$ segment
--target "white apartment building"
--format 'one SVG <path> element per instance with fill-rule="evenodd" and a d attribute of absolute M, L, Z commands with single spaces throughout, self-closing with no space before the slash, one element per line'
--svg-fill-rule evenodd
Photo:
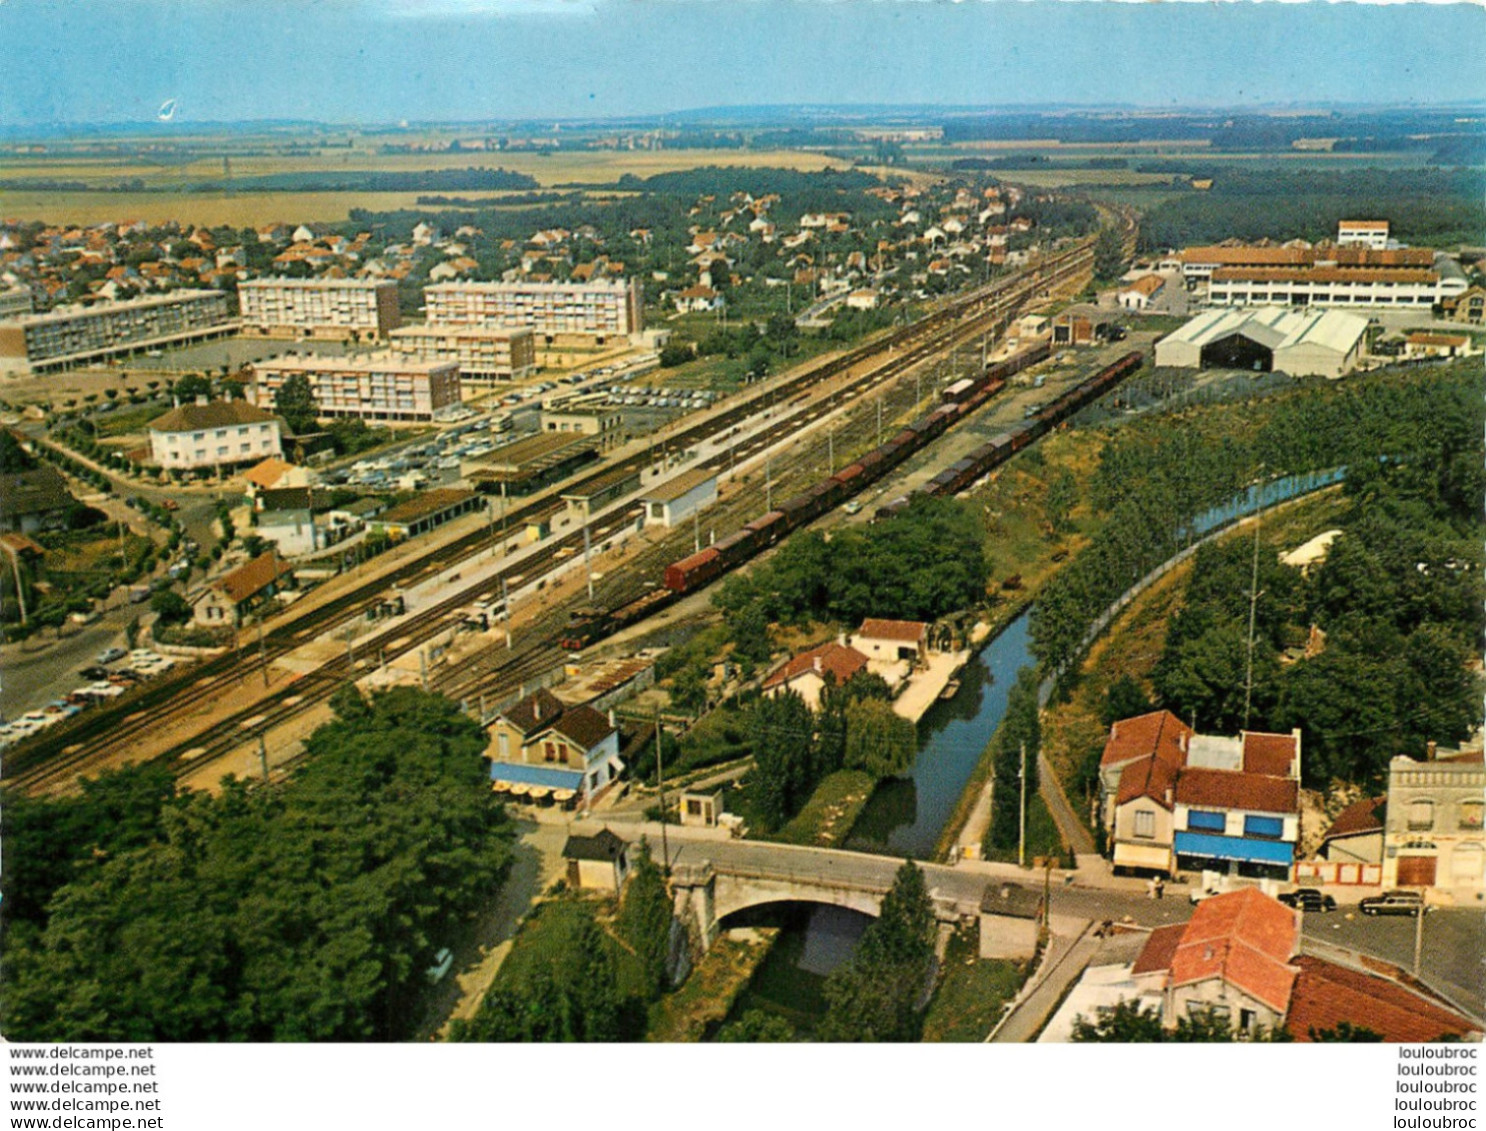
<path fill-rule="evenodd" d="M 466 326 L 528 328 L 548 345 L 561 338 L 580 338 L 601 343 L 641 332 L 643 297 L 638 280 L 603 279 L 586 283 L 478 282 L 450 282 L 425 287 L 426 320 L 430 327 Z"/>
<path fill-rule="evenodd" d="M 267 278 L 240 282 L 238 290 L 244 334 L 263 336 L 344 340 L 382 340 L 401 323 L 396 282 L 390 281 L 347 279 L 307 279 Z"/>
<path fill-rule="evenodd" d="M 160 347 L 231 333 L 237 326 L 229 320 L 226 296 L 217 290 L 182 290 L 169 293 L 82 307 L 66 307 L 40 314 L 21 314 L 0 322 L 0 372 L 22 375 L 89 363 Z"/>
<path fill-rule="evenodd" d="M 0 319 L 6 319 L 21 315 L 33 313 L 33 303 L 30 288 L 25 286 L 16 286 L 0 290 Z"/>
<path fill-rule="evenodd" d="M 394 330 L 390 337 L 392 349 L 405 358 L 421 361 L 449 361 L 458 364 L 461 380 L 489 382 L 513 380 L 530 375 L 537 369 L 535 335 L 530 329 L 521 328 L 461 326 L 410 326 Z"/>
<path fill-rule="evenodd" d="M 1390 225 L 1388 221 L 1368 220 L 1340 220 L 1338 224 L 1337 244 L 1343 246 L 1360 246 L 1377 250 L 1387 249 L 1390 236 Z"/>
<path fill-rule="evenodd" d="M 203 395 L 193 403 L 178 406 L 148 425 L 153 461 L 162 468 L 178 470 L 210 469 L 246 463 L 254 463 L 282 453 L 280 423 L 270 414 L 242 400 L 210 401 Z"/>
<path fill-rule="evenodd" d="M 292 376 L 301 375 L 308 379 L 322 418 L 355 417 L 383 423 L 429 422 L 443 409 L 461 404 L 461 374 L 454 362 L 411 361 L 388 353 L 367 357 L 346 358 L 309 355 L 273 358 L 254 364 L 252 394 L 255 403 L 265 408 L 275 405 L 279 388 Z"/>
<path fill-rule="evenodd" d="M 1425 249 L 1378 249 L 1360 246 L 1336 247 L 1251 247 L 1219 246 L 1188 248 L 1181 253 L 1182 271 L 1188 287 L 1213 306 L 1259 306 L 1400 307 L 1425 310 L 1467 290 L 1467 281 L 1458 264 L 1448 256 Z"/>

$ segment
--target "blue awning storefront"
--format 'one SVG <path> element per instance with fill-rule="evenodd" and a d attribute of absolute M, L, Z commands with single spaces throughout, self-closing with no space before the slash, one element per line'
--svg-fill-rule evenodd
<path fill-rule="evenodd" d="M 1178 855 L 1216 859 L 1290 866 L 1293 861 L 1293 846 L 1290 842 L 1247 839 L 1179 831 L 1175 833 L 1174 849 Z"/>
<path fill-rule="evenodd" d="M 582 771 L 507 762 L 492 762 L 490 774 L 491 780 L 561 789 L 581 790 L 584 776 Z"/>

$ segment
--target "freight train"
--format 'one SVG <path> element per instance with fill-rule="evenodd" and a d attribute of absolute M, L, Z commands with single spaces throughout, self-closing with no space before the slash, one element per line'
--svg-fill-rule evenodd
<path fill-rule="evenodd" d="M 841 471 L 821 481 L 709 547 L 666 566 L 662 587 L 612 611 L 579 610 L 560 643 L 574 651 L 656 612 L 672 600 L 699 589 L 870 486 L 1004 388 L 1010 376 L 1049 357 L 1050 345 L 1041 342 L 983 370 L 979 375 L 955 383 L 943 390 L 943 403 Z M 934 479 L 926 493 L 941 494 L 956 492 L 1140 368 L 1142 355 L 1136 351 L 1060 396 L 1017 429 L 990 442 Z M 883 518 L 908 504 L 906 496 L 878 511 Z"/>
<path fill-rule="evenodd" d="M 874 517 L 880 519 L 890 517 L 906 507 L 914 495 L 940 496 L 958 494 L 982 476 L 1098 398 L 1139 369 L 1144 356 L 1135 350 L 1062 394 L 1016 427 L 995 437 L 937 475 L 909 495 L 901 496 L 879 508 Z"/>

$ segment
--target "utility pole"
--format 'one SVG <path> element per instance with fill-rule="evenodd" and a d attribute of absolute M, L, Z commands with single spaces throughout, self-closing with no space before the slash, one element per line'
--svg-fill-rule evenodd
<path fill-rule="evenodd" d="M 262 618 L 261 614 L 256 620 L 257 638 L 261 673 L 265 689 L 269 686 L 269 677 L 266 662 L 266 655 L 262 627 Z"/>
<path fill-rule="evenodd" d="M 655 717 L 657 773 L 661 814 L 663 858 L 663 874 L 669 877 L 669 862 L 668 839 L 666 824 L 666 806 L 663 773 L 662 733 L 661 729 L 659 707 L 657 703 Z"/>
<path fill-rule="evenodd" d="M 828 427 L 828 465 L 827 474 L 830 475 L 834 474 L 834 427 Z"/>
<path fill-rule="evenodd" d="M 877 444 L 881 447 L 883 440 L 883 426 L 882 422 L 883 414 L 883 395 L 879 393 L 876 406 L 877 426 Z"/>
<path fill-rule="evenodd" d="M 502 607 L 502 620 L 504 625 L 508 651 L 512 646 L 512 637 L 510 629 L 510 603 L 508 593 L 507 578 L 503 575 L 501 579 Z"/>
<path fill-rule="evenodd" d="M 1026 796 L 1026 756 L 1025 741 L 1020 746 L 1019 790 L 1020 794 L 1019 815 L 1018 861 L 1019 867 L 1025 867 Z"/>
<path fill-rule="evenodd" d="M 258 741 L 261 770 L 263 776 L 263 780 L 267 782 L 270 776 L 266 745 L 265 733 L 261 730 L 258 735 Z"/>
<path fill-rule="evenodd" d="M 584 540 L 584 560 L 588 601 L 593 602 L 594 593 L 591 566 L 591 540 L 589 527 L 585 516 L 585 523 L 583 528 Z"/>
<path fill-rule="evenodd" d="M 772 465 L 771 456 L 766 456 L 766 513 L 773 511 L 772 502 L 772 476 L 771 467 Z"/>
<path fill-rule="evenodd" d="M 1418 979 L 1421 970 L 1423 939 L 1423 924 L 1425 916 L 1426 908 L 1422 903 L 1415 913 L 1416 922 L 1415 927 L 1413 974 Z"/>
<path fill-rule="evenodd" d="M 694 545 L 694 553 L 700 553 L 699 516 L 697 509 L 693 509 L 692 515 L 693 519 Z"/>

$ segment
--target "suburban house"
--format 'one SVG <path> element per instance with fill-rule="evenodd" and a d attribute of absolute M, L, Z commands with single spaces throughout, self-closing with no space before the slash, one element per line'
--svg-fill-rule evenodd
<path fill-rule="evenodd" d="M 771 697 L 788 690 L 798 693 L 812 711 L 818 709 L 822 693 L 829 679 L 837 686 L 843 685 L 855 675 L 867 669 L 868 663 L 867 657 L 854 648 L 835 642 L 830 642 L 794 656 L 764 679 L 763 695 Z"/>
<path fill-rule="evenodd" d="M 589 706 L 568 707 L 548 691 L 541 688 L 500 713 L 490 728 L 493 740 L 490 750 L 492 781 L 550 790 L 572 790 L 587 805 L 617 780 L 624 769 L 619 756 L 619 731 L 609 717 Z"/>
<path fill-rule="evenodd" d="M 867 618 L 849 641 L 851 646 L 870 660 L 891 662 L 906 660 L 916 664 L 922 660 L 927 651 L 927 626 L 924 622 L 871 618 Z"/>
<path fill-rule="evenodd" d="M 1153 302 L 1164 288 L 1164 281 L 1159 275 L 1149 274 L 1141 277 L 1120 288 L 1117 294 L 1119 305 L 1126 310 L 1141 312 L 1148 310 Z"/>
<path fill-rule="evenodd" d="M 1100 763 L 1100 815 L 1112 838 L 1114 867 L 1173 875 L 1178 869 L 1222 871 L 1260 877 L 1288 878 L 1299 838 L 1300 731 L 1287 735 L 1243 732 L 1236 738 L 1198 735 L 1168 711 L 1158 711 L 1113 723 Z"/>
<path fill-rule="evenodd" d="M 1404 337 L 1403 354 L 1404 359 L 1451 358 L 1471 353 L 1471 339 L 1468 335 L 1420 331 L 1415 331 Z"/>
<path fill-rule="evenodd" d="M 592 836 L 569 835 L 561 853 L 566 861 L 566 882 L 570 888 L 596 890 L 616 893 L 621 890 L 630 867 L 628 843 L 605 827 L 599 833 Z"/>
<path fill-rule="evenodd" d="M 1132 979 L 1143 991 L 1160 993 L 1163 1025 L 1174 1029 L 1179 1018 L 1205 1014 L 1225 1018 L 1238 1032 L 1277 1028 L 1284 1019 L 1298 972 L 1290 963 L 1300 939 L 1299 913 L 1254 889 L 1248 888 L 1209 898 L 1200 903 L 1189 922 L 1155 929 L 1131 968 Z"/>
<path fill-rule="evenodd" d="M 272 455 L 243 473 L 246 499 L 257 509 L 258 495 L 264 491 L 287 488 L 310 487 L 318 484 L 319 478 L 315 472 Z"/>
<path fill-rule="evenodd" d="M 70 494 L 63 476 L 50 466 L 42 464 L 30 470 L 0 474 L 0 531 L 28 534 L 65 525 L 67 512 L 77 505 L 77 500 Z"/>
<path fill-rule="evenodd" d="M 241 400 L 210 401 L 201 395 L 194 403 L 176 407 L 148 424 L 152 461 L 160 467 L 169 470 L 203 470 L 248 463 L 259 464 L 267 457 L 282 455 L 282 440 L 279 420 L 270 413 Z"/>
<path fill-rule="evenodd" d="M 1262 1028 L 1282 1030 L 1299 1043 L 1346 1023 L 1371 1030 L 1390 1043 L 1479 1038 L 1480 1025 L 1401 970 L 1369 957 L 1363 966 L 1303 953 L 1299 913 L 1251 887 L 1203 900 L 1189 921 L 1152 930 L 1134 959 L 1117 968 L 1095 960 L 1069 996 L 1069 1007 L 1050 1022 L 1048 1028 L 1066 1034 L 1078 1002 L 1091 1002 L 1097 1014 L 1119 1001 L 1133 1001 L 1143 1009 L 1156 1009 L 1165 1028 L 1174 1029 L 1182 1018 L 1221 1017 L 1240 1037 Z"/>
<path fill-rule="evenodd" d="M 277 552 L 272 550 L 262 554 L 240 567 L 210 583 L 190 600 L 194 623 L 208 627 L 237 627 L 244 613 L 254 604 L 275 594 L 278 590 L 281 579 L 292 574 L 292 567 L 280 560 Z"/>
<path fill-rule="evenodd" d="M 280 555 L 297 556 L 312 553 L 327 546 L 326 531 L 318 526 L 312 508 L 312 493 L 309 487 L 285 487 L 260 491 L 256 503 L 256 534 L 277 545 Z"/>
<path fill-rule="evenodd" d="M 1486 767 L 1481 749 L 1449 752 L 1439 750 L 1430 742 L 1424 762 L 1401 756 L 1390 760 L 1381 883 L 1386 887 L 1420 887 L 1436 898 L 1481 902 L 1486 871 L 1486 839 L 1483 835 L 1483 818 L 1486 814 Z"/>

